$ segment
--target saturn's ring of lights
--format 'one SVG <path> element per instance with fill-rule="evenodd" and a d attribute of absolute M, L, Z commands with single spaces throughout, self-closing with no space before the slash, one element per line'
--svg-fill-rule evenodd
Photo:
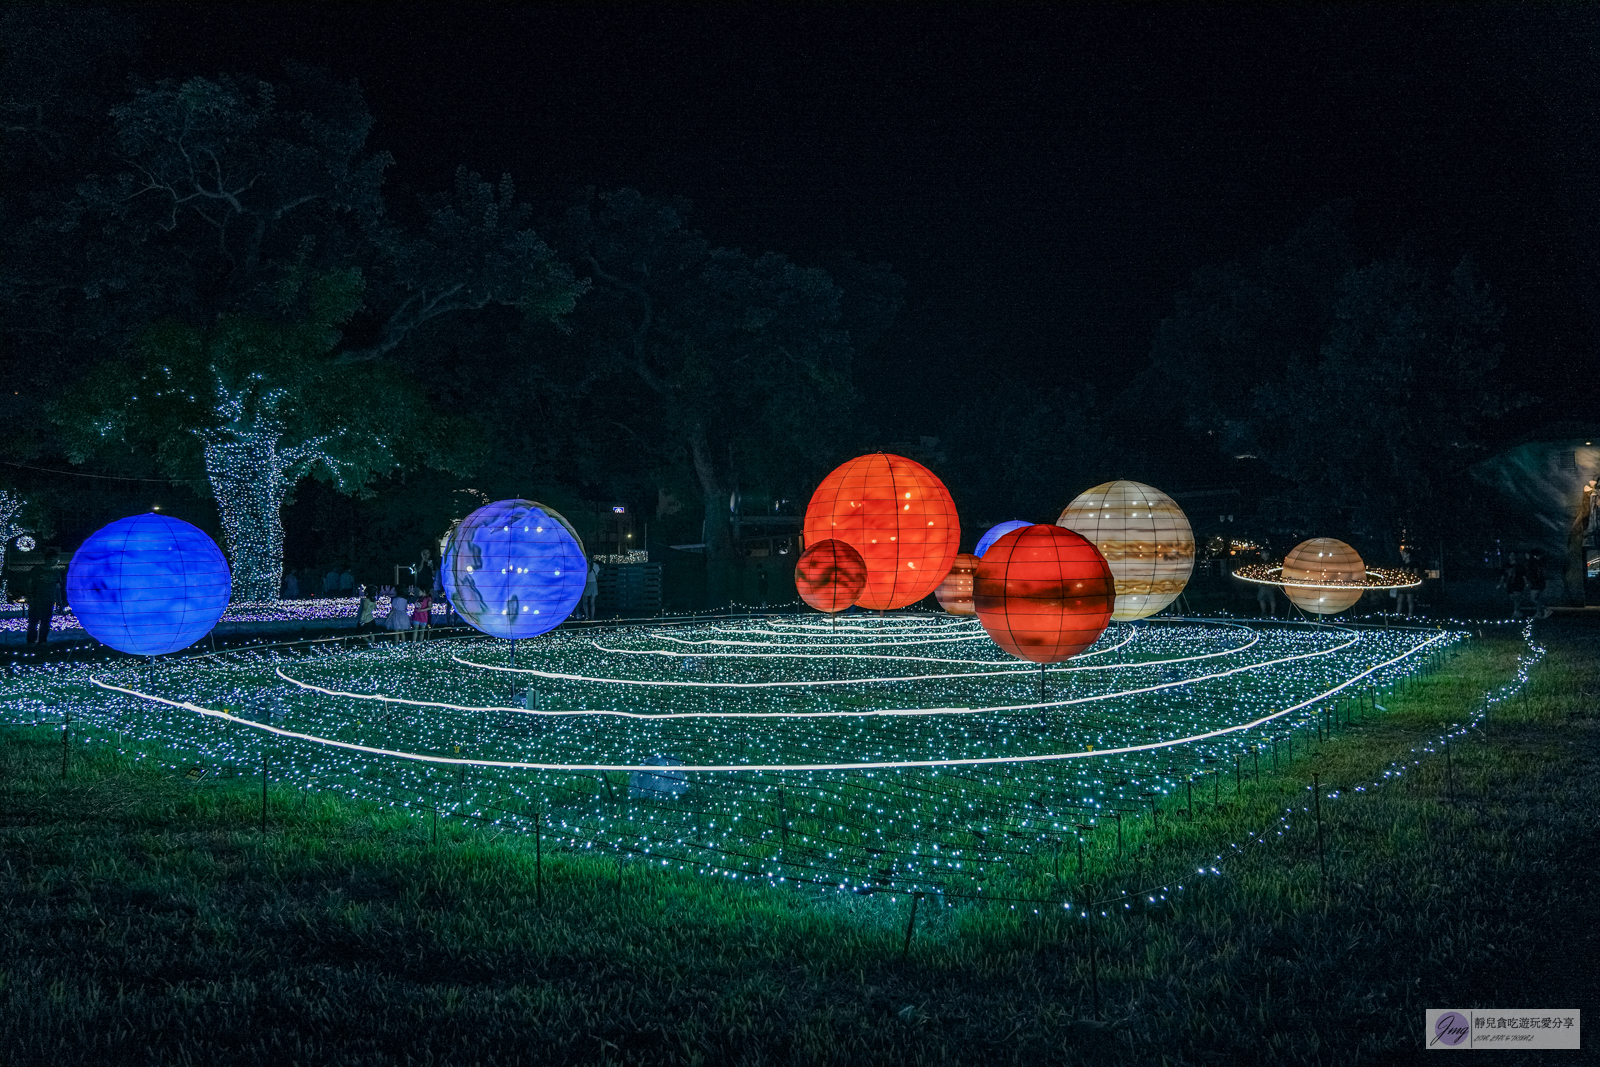
<path fill-rule="evenodd" d="M 1365 580 L 1360 581 L 1326 582 L 1302 581 L 1283 579 L 1281 575 L 1282 567 L 1267 567 L 1263 565 L 1247 565 L 1232 571 L 1233 576 L 1247 582 L 1271 586 L 1329 590 L 1348 590 L 1352 589 L 1379 590 L 1414 588 L 1422 585 L 1422 579 L 1414 574 L 1400 570 L 1367 567 Z"/>
<path fill-rule="evenodd" d="M 1178 738 L 1111 748 L 1010 756 L 816 763 L 672 765 L 672 772 L 758 772 L 882 770 L 1056 762 L 1161 750 L 1251 730 L 1327 700 L 1378 672 L 1449 641 L 1453 635 L 1439 634 L 1390 659 L 1380 662 L 1326 690 L 1290 706 L 1248 722 Z M 440 765 L 540 771 L 661 773 L 662 764 L 579 764 L 450 757 L 365 745 L 278 727 L 186 701 L 178 701 L 105 682 L 91 674 L 90 681 L 98 688 L 244 726 L 279 737 L 369 754 Z M 1332 649 L 1248 665 L 1206 677 L 1217 678 L 1268 665 L 1330 654 L 1360 639 L 1353 631 L 1351 641 Z M 1041 704 L 970 710 L 1001 711 L 1058 707 L 1098 697 Z M 1125 691 L 1121 695 L 1149 692 L 1204 679 L 1197 679 Z"/>

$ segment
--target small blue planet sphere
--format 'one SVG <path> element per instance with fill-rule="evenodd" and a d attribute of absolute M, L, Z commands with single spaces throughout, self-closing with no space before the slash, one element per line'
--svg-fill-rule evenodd
<path fill-rule="evenodd" d="M 1013 530 L 1028 527 L 1034 524 L 1020 520 L 1008 520 L 991 527 L 979 540 L 973 553 L 977 558 L 982 558 L 989 547 L 1006 534 Z"/>
<path fill-rule="evenodd" d="M 92 534 L 74 554 L 67 572 L 67 600 L 82 626 L 96 640 L 119 651 L 151 657 L 186 648 L 210 632 L 220 619 L 231 597 L 231 570 L 216 543 L 196 526 L 168 516 L 150 513 L 119 519 Z"/>
<path fill-rule="evenodd" d="M 582 596 L 587 577 L 587 563 L 581 547 L 562 516 L 536 502 L 514 499 L 494 502 L 472 512 L 454 528 L 446 545 L 443 563 L 443 585 L 456 612 L 473 627 L 491 636 L 509 639 L 533 637 L 553 629 L 568 618 Z"/>

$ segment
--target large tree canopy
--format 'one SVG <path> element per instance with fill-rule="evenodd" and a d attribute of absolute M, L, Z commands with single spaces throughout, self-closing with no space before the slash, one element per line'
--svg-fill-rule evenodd
<path fill-rule="evenodd" d="M 100 366 L 57 412 L 61 441 L 75 462 L 95 451 L 152 456 L 173 477 L 202 473 L 221 511 L 235 572 L 236 595 L 249 600 L 276 597 L 282 557 L 282 506 L 298 479 L 314 473 L 358 493 L 374 475 L 424 464 L 458 469 L 474 438 L 456 420 L 429 414 L 424 395 L 404 379 L 393 359 L 437 324 L 499 308 L 520 320 L 550 321 L 570 310 L 582 287 L 533 230 L 509 180 L 496 187 L 463 170 L 452 194 L 424 203 L 419 226 L 393 222 L 381 195 L 387 156 L 365 150 L 370 119 L 356 86 L 299 68 L 281 85 L 235 76 L 160 83 L 111 109 L 116 170 L 86 177 L 54 216 L 41 215 L 33 229 L 53 225 L 70 238 L 71 257 L 60 273 L 77 281 L 61 319 L 65 344 L 98 342 Z"/>
<path fill-rule="evenodd" d="M 852 338 L 843 318 L 842 292 L 825 270 L 801 267 L 778 254 L 754 255 L 715 246 L 686 223 L 688 205 L 682 200 L 649 198 L 629 189 L 605 195 L 587 195 L 571 206 L 553 234 L 591 290 L 573 316 L 572 342 L 581 357 L 593 436 L 632 450 L 657 468 L 675 465 L 691 470 L 702 500 L 703 537 L 712 560 L 732 556 L 729 498 L 742 487 L 786 488 L 807 478 L 850 436 L 848 420 L 856 398 L 851 382 Z M 898 291 L 885 285 L 890 301 Z"/>
<path fill-rule="evenodd" d="M 1436 537 L 1448 523 L 1465 467 L 1482 454 L 1486 424 L 1516 402 L 1503 394 L 1494 373 L 1502 352 L 1496 338 L 1501 313 L 1466 259 L 1449 271 L 1406 250 L 1367 264 L 1357 262 L 1335 214 L 1324 212 L 1286 244 L 1246 262 L 1201 271 L 1155 334 L 1152 365 L 1140 388 L 1162 392 L 1180 408 L 1190 429 L 1208 436 L 1224 454 L 1257 458 L 1281 483 L 1263 503 L 1270 523 L 1288 535 L 1343 534 L 1381 545 Z"/>

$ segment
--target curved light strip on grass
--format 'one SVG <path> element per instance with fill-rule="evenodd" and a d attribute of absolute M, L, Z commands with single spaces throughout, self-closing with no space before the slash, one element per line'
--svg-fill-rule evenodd
<path fill-rule="evenodd" d="M 849 654 L 792 652 L 788 653 L 686 652 L 671 650 L 649 650 L 612 648 L 594 644 L 596 650 L 615 654 L 715 658 L 758 659 L 773 658 L 854 659 L 874 659 L 934 663 L 1007 666 L 1013 669 L 1008 672 L 1002 671 L 995 674 L 1012 673 L 1030 675 L 1038 669 L 1038 665 L 1025 662 L 1006 663 L 1002 661 L 946 659 L 937 657 L 897 656 L 882 654 Z M 1245 630 L 1252 638 L 1243 644 L 1221 651 L 1171 659 L 1056 668 L 1058 674 L 1079 671 L 1097 671 L 1188 662 L 1227 655 L 1246 650 L 1261 641 L 1260 634 L 1241 624 L 1222 623 L 1227 626 Z M 1118 644 L 1103 650 L 1074 657 L 1080 659 L 1113 651 L 1134 640 L 1132 635 Z M 941 675 L 925 677 L 962 677 L 966 675 Z M 482 666 L 473 662 L 468 665 Z"/>
<path fill-rule="evenodd" d="M 458 706 L 446 702 L 422 701 L 377 694 L 362 694 L 329 689 L 298 680 L 275 667 L 276 674 L 284 680 L 303 689 L 337 697 L 467 712 L 495 711 L 546 717 L 604 716 L 637 719 L 657 719 L 662 720 L 712 718 L 745 719 L 810 718 L 917 717 L 944 715 L 969 715 L 1001 711 L 1023 711 L 1079 705 L 1180 687 L 1195 682 L 1219 678 L 1280 663 L 1325 656 L 1349 647 L 1361 638 L 1353 631 L 1343 631 L 1351 634 L 1351 640 L 1334 648 L 1245 665 L 1209 675 L 1162 683 L 1152 686 L 1032 704 L 982 707 L 871 709 L 817 712 L 675 712 L 647 713 L 600 709 L 539 710 L 504 706 Z"/>
<path fill-rule="evenodd" d="M 672 772 L 757 772 L 878 770 L 1034 763 L 1093 758 L 1164 749 L 1250 730 L 1329 698 L 1374 673 L 1414 655 L 1451 635 L 1441 634 L 1395 657 L 1388 659 L 1311 698 L 1251 722 L 1166 741 L 1099 750 L 1015 756 L 813 764 L 673 765 Z M 536 771 L 615 772 L 661 773 L 660 764 L 564 764 L 436 756 L 336 740 L 277 727 L 185 701 L 177 701 L 106 683 L 91 674 L 90 681 L 99 688 L 256 729 L 272 735 L 365 753 L 433 764 Z"/>
<path fill-rule="evenodd" d="M 798 688 L 944 680 L 986 677 L 1032 677 L 1033 669 L 1022 672 L 1012 669 L 993 671 L 883 677 L 763 682 L 723 682 L 604 678 L 542 671 L 535 668 L 517 668 L 486 664 L 463 659 L 452 654 L 451 660 L 465 666 L 506 673 L 526 674 L 547 679 L 601 684 L 680 688 L 724 688 L 731 689 Z M 1261 639 L 1257 634 L 1254 639 L 1239 648 L 1175 659 L 1062 668 L 1057 673 L 1136 668 L 1175 664 L 1227 655 L 1250 648 Z M 1208 675 L 1169 684 L 1179 685 L 1224 675 Z M 1359 635 L 1351 641 L 1326 651 L 1337 651 L 1359 640 Z M 1270 660 L 1261 665 L 1286 661 Z M 1321 655 L 1326 652 L 1304 654 Z"/>

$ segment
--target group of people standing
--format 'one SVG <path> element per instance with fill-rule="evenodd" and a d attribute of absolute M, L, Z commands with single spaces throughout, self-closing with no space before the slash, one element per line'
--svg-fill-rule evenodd
<path fill-rule="evenodd" d="M 1499 587 L 1509 594 L 1512 618 L 1521 618 L 1525 610 L 1531 618 L 1539 617 L 1546 609 L 1543 599 L 1547 583 L 1544 570 L 1544 556 L 1541 550 L 1535 549 L 1525 553 L 1513 552 L 1508 556 L 1502 571 Z"/>
<path fill-rule="evenodd" d="M 357 614 L 356 632 L 375 633 L 382 631 L 393 633 L 396 640 L 423 640 L 432 622 L 433 597 L 429 591 L 414 585 L 407 588 L 404 593 L 396 590 L 390 594 L 387 612 L 380 616 L 372 587 L 361 586 Z"/>

